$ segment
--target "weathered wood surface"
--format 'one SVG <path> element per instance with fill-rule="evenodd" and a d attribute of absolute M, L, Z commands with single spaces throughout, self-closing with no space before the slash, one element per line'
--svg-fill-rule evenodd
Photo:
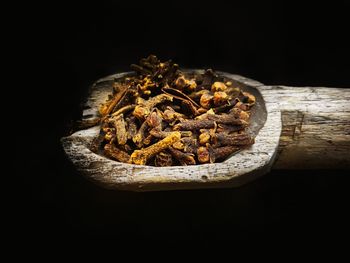
<path fill-rule="evenodd" d="M 271 103 L 276 103 L 280 110 L 282 115 L 282 132 L 279 145 L 277 157 L 273 169 L 350 169 L 350 89 L 317 87 L 297 87 L 275 86 L 261 86 L 259 89 L 263 95 L 265 100 Z"/>
<path fill-rule="evenodd" d="M 334 88 L 320 88 L 273 86 L 266 86 L 256 81 L 236 75 L 221 73 L 243 86 L 253 87 L 261 93 L 265 101 L 267 116 L 266 122 L 256 138 L 256 142 L 253 146 L 238 153 L 221 163 L 199 165 L 183 167 L 156 167 L 127 164 L 116 162 L 94 153 L 89 150 L 89 146 L 92 140 L 98 133 L 100 127 L 95 127 L 85 130 L 79 131 L 68 137 L 62 138 L 62 143 L 65 151 L 70 159 L 80 172 L 90 180 L 107 188 L 138 191 L 225 187 L 239 186 L 256 178 L 268 172 L 271 168 L 278 169 L 320 169 L 324 168 L 331 169 L 337 168 L 350 169 L 350 90 Z M 82 121 L 91 122 L 98 117 L 97 110 L 100 103 L 104 102 L 111 91 L 110 81 L 115 77 L 123 77 L 126 73 L 107 77 L 96 82 L 86 103 Z"/>

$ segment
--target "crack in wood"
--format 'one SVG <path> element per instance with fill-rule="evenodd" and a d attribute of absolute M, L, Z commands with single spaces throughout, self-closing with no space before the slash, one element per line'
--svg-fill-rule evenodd
<path fill-rule="evenodd" d="M 310 87 L 303 87 L 270 86 L 266 87 L 262 87 L 264 99 L 271 102 L 272 100 L 281 111 L 282 117 L 282 129 L 276 161 L 273 168 L 278 169 L 349 169 L 350 167 L 350 103 L 350 90 L 338 88 Z"/>

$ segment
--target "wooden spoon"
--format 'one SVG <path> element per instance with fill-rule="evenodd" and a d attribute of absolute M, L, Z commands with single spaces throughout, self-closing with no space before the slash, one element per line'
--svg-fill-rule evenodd
<path fill-rule="evenodd" d="M 79 171 L 88 179 L 108 189 L 139 191 L 150 191 L 184 189 L 229 187 L 240 186 L 268 172 L 272 169 L 350 169 L 350 89 L 317 87 L 302 87 L 266 86 L 259 82 L 237 75 L 220 72 L 216 73 L 231 80 L 234 84 L 255 95 L 257 99 L 254 109 L 251 130 L 256 133 L 255 144 L 235 154 L 222 163 L 207 164 L 188 166 L 156 167 L 135 165 L 117 162 L 92 152 L 89 147 L 94 137 L 98 135 L 100 127 L 96 126 L 85 130 L 81 130 L 61 139 L 63 147 L 68 157 Z M 89 96 L 85 104 L 82 122 L 93 123 L 98 117 L 98 109 L 100 104 L 105 102 L 112 89 L 113 79 L 127 76 L 132 73 L 122 73 L 109 76 L 97 81 L 91 88 Z M 188 70 L 189 73 L 203 73 L 203 70 Z"/>

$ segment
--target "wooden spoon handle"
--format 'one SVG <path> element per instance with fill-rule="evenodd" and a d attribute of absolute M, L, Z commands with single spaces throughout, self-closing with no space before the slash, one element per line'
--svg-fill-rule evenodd
<path fill-rule="evenodd" d="M 350 89 L 338 88 L 312 87 L 261 86 L 259 88 L 265 100 L 276 105 L 280 109 L 282 117 L 282 131 L 276 159 L 272 169 L 350 169 Z"/>

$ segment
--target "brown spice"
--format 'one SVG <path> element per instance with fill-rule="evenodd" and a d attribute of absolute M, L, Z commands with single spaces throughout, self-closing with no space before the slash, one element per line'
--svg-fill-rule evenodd
<path fill-rule="evenodd" d="M 180 132 L 174 132 L 167 137 L 148 147 L 141 150 L 135 150 L 131 155 L 131 162 L 136 164 L 145 165 L 148 160 L 155 155 L 171 146 L 174 143 L 179 140 L 180 140 L 181 136 Z"/>
<path fill-rule="evenodd" d="M 202 146 L 198 148 L 197 153 L 198 161 L 201 163 L 205 163 L 209 162 L 210 158 L 208 149 L 206 147 Z"/>
<path fill-rule="evenodd" d="M 106 156 L 112 159 L 114 159 L 118 161 L 123 162 L 129 163 L 130 159 L 130 155 L 123 151 L 119 149 L 115 146 L 112 144 L 106 144 L 104 147 L 104 152 Z"/>
<path fill-rule="evenodd" d="M 115 79 L 112 86 L 113 92 L 107 101 L 100 108 L 101 117 L 98 121 L 101 125 L 100 135 L 92 141 L 91 150 L 97 153 L 102 150 L 107 157 L 117 161 L 143 165 L 167 166 L 176 165 L 191 165 L 211 162 L 222 161 L 231 154 L 254 143 L 254 139 L 246 129 L 249 123 L 251 113 L 250 109 L 255 105 L 255 97 L 233 85 L 230 80 L 219 76 L 211 69 L 206 70 L 203 74 L 184 74 L 179 70 L 179 66 L 171 61 L 161 62 L 154 54 L 140 60 L 138 65 L 132 65 L 131 68 L 135 70 L 137 76 L 129 76 L 121 80 Z"/>
<path fill-rule="evenodd" d="M 194 154 L 190 153 L 185 153 L 179 150 L 172 148 L 174 147 L 169 147 L 169 151 L 175 159 L 179 161 L 181 165 L 192 165 L 196 164 L 195 157 L 194 159 Z"/>
<path fill-rule="evenodd" d="M 194 130 L 205 129 L 214 128 L 215 126 L 215 121 L 213 120 L 189 120 L 180 123 L 174 126 L 174 130 Z"/>

